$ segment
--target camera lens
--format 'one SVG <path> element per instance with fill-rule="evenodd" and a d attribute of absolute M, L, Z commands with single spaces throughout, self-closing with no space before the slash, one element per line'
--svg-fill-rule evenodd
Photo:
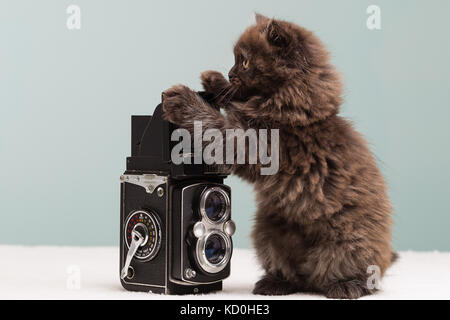
<path fill-rule="evenodd" d="M 207 215 L 209 219 L 213 221 L 217 221 L 221 220 L 226 211 L 226 202 L 225 198 L 223 194 L 216 191 L 212 191 L 208 196 L 205 201 L 205 210 Z"/>
<path fill-rule="evenodd" d="M 217 264 L 221 262 L 224 258 L 226 253 L 226 244 L 224 240 L 220 235 L 216 234 L 211 234 L 213 235 L 209 236 L 205 244 L 205 254 L 208 261 L 212 264 Z"/>
<path fill-rule="evenodd" d="M 214 222 L 220 222 L 226 219 L 228 215 L 230 208 L 230 201 L 227 193 L 222 189 L 218 187 L 214 187 L 205 190 L 202 196 L 200 205 L 200 209 L 203 215 L 211 221 Z"/>
<path fill-rule="evenodd" d="M 230 260 L 232 252 L 232 245 L 231 238 L 223 232 L 219 231 L 213 231 L 204 236 L 198 239 L 195 252 L 197 261 L 200 267 L 205 271 L 209 273 L 217 273 L 221 271 L 226 268 Z"/>

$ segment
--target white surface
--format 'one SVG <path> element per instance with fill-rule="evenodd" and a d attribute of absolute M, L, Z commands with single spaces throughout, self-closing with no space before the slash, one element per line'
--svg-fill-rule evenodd
<path fill-rule="evenodd" d="M 241 249 L 235 249 L 232 261 L 232 270 L 230 278 L 226 279 L 224 283 L 224 290 L 220 293 L 192 296 L 169 296 L 145 293 L 128 292 L 122 288 L 119 281 L 118 252 L 118 247 L 98 247 L 94 248 L 66 247 L 38 247 L 0 246 L 0 299 L 228 299 L 323 299 L 321 295 L 298 294 L 280 297 L 271 297 L 255 296 L 251 294 L 254 283 L 261 273 L 258 267 L 251 250 Z M 450 253 L 426 252 L 401 252 L 399 260 L 389 270 L 382 283 L 382 290 L 375 295 L 364 298 L 375 299 L 450 299 Z M 71 288 L 75 282 L 71 281 L 73 275 L 72 270 L 80 270 L 80 289 Z"/>

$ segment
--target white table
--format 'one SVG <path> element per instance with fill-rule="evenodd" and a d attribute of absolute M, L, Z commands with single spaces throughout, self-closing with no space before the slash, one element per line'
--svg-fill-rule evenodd
<path fill-rule="evenodd" d="M 122 288 L 119 281 L 118 247 L 32 247 L 0 245 L 0 299 L 169 299 L 289 299 L 324 299 L 323 295 L 297 294 L 281 297 L 271 297 L 255 296 L 251 294 L 254 283 L 262 273 L 254 258 L 253 251 L 246 249 L 234 249 L 231 275 L 224 283 L 224 290 L 220 293 L 192 296 L 169 296 L 145 293 L 128 292 Z M 450 253 L 428 252 L 401 252 L 399 261 L 389 270 L 382 283 L 382 290 L 375 295 L 363 298 L 368 299 L 450 299 Z"/>

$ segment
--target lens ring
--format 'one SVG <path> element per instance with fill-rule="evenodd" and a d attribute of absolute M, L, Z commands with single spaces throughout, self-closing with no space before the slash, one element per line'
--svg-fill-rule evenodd
<path fill-rule="evenodd" d="M 205 271 L 209 273 L 217 273 L 223 270 L 228 264 L 231 258 L 232 250 L 232 245 L 230 237 L 229 237 L 222 232 L 214 231 L 199 239 L 197 242 L 196 250 L 197 260 L 201 268 Z"/>
<path fill-rule="evenodd" d="M 217 187 L 212 187 L 205 189 L 201 196 L 200 203 L 200 212 L 202 216 L 212 223 L 220 223 L 228 219 L 230 212 L 230 199 L 228 194 L 223 188 Z"/>

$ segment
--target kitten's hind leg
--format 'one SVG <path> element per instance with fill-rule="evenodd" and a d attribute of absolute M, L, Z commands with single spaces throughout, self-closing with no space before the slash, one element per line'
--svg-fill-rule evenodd
<path fill-rule="evenodd" d="M 256 283 L 253 290 L 253 294 L 262 295 L 286 295 L 298 292 L 297 286 L 293 283 L 271 274 L 266 274 Z"/>
<path fill-rule="evenodd" d="M 371 290 L 367 288 L 366 283 L 365 283 L 359 279 L 352 279 L 354 280 L 341 281 L 333 283 L 329 285 L 325 292 L 327 298 L 338 299 L 357 299 L 363 296 L 368 295 L 374 292 L 376 290 Z"/>

